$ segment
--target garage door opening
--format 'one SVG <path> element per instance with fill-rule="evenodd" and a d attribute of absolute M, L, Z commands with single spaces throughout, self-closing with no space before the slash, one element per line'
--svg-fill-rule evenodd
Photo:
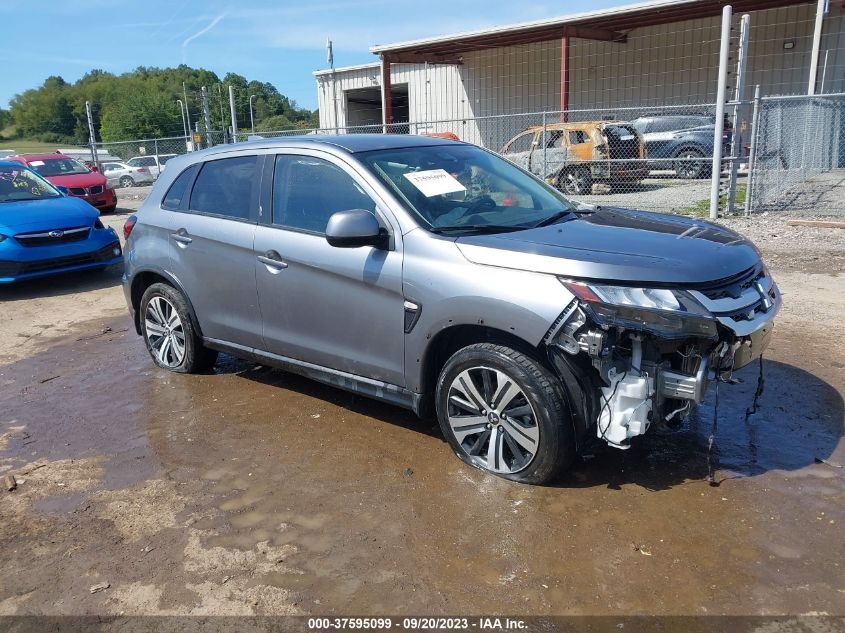
<path fill-rule="evenodd" d="M 345 91 L 346 113 L 347 126 L 351 128 L 356 127 L 361 129 L 350 129 L 349 132 L 381 132 L 382 115 L 381 88 L 375 87 L 349 90 Z M 390 131 L 394 133 L 408 133 L 409 109 L 408 84 L 400 84 L 391 86 L 391 102 L 394 124 L 402 125 L 392 125 Z M 377 130 L 372 126 L 378 126 Z"/>

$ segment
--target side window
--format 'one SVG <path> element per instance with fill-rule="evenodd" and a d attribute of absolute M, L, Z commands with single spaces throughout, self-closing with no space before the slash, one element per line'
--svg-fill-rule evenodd
<path fill-rule="evenodd" d="M 175 180 L 171 185 L 162 202 L 161 206 L 166 209 L 173 210 L 179 210 L 183 208 L 182 203 L 186 196 L 190 184 L 198 168 L 197 165 L 192 165 L 183 171 Z"/>
<path fill-rule="evenodd" d="M 192 211 L 226 216 L 237 219 L 249 219 L 253 201 L 253 189 L 258 177 L 257 168 L 257 156 L 239 156 L 239 157 L 211 160 L 203 164 L 192 189 L 189 207 Z"/>
<path fill-rule="evenodd" d="M 562 138 L 564 133 L 559 130 L 552 130 L 547 132 L 546 137 L 546 148 L 555 148 L 560 147 Z"/>
<path fill-rule="evenodd" d="M 535 132 L 527 132 L 515 138 L 509 143 L 504 152 L 505 155 L 516 153 L 527 152 L 531 150 L 534 140 Z"/>
<path fill-rule="evenodd" d="M 649 129 L 649 132 L 660 133 L 675 131 L 684 127 L 683 119 L 680 119 L 676 117 L 664 117 L 659 119 L 655 119 Z"/>
<path fill-rule="evenodd" d="M 134 158 L 130 160 L 126 163 L 131 167 L 137 167 L 141 166 L 138 158 Z"/>
<path fill-rule="evenodd" d="M 140 162 L 141 166 L 150 167 L 156 166 L 156 162 L 154 157 L 146 157 L 140 160 Z"/>
<path fill-rule="evenodd" d="M 329 219 L 335 212 L 353 209 L 364 209 L 375 213 L 375 203 L 347 173 L 337 166 L 323 159 L 304 156 L 278 155 L 275 162 L 272 213 L 272 222 L 277 225 L 311 232 L 324 233 Z"/>
<path fill-rule="evenodd" d="M 569 130 L 569 144 L 572 145 L 581 144 L 589 142 L 589 136 L 586 131 L 582 130 Z"/>

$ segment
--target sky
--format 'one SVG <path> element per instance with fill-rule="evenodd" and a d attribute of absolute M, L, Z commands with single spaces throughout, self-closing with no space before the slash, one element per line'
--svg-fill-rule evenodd
<path fill-rule="evenodd" d="M 181 63 L 214 71 L 221 77 L 231 71 L 252 79 L 274 84 L 281 92 L 305 108 L 316 109 L 316 89 L 312 71 L 326 67 L 325 38 L 333 39 L 335 67 L 378 61 L 369 51 L 370 46 L 538 19 L 626 4 L 632 0 L 565 0 L 561 1 L 433 0 L 296 0 L 263 1 L 259 0 L 146 0 L 142 2 L 99 0 L 46 0 L 26 3 L 26 11 L 19 2 L 0 2 L 0 19 L 3 25 L 0 48 L 13 52 L 17 61 L 0 73 L 0 107 L 6 107 L 15 94 L 40 85 L 48 76 L 57 75 L 72 83 L 93 68 L 119 74 L 141 66 L 170 67 Z"/>

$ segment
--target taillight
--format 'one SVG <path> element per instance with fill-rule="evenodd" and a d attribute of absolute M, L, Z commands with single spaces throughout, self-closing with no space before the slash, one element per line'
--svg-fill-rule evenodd
<path fill-rule="evenodd" d="M 123 228 L 124 238 L 128 239 L 137 221 L 137 217 L 134 215 L 132 215 L 127 218 Z"/>
<path fill-rule="evenodd" d="M 142 168 L 138 168 L 137 171 L 139 173 L 149 173 L 149 171 L 147 168 L 143 167 Z"/>

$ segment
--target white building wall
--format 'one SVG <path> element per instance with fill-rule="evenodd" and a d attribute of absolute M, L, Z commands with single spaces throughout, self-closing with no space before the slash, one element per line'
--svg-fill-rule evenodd
<path fill-rule="evenodd" d="M 557 112 L 560 108 L 560 40 L 465 53 L 462 65 L 397 64 L 392 67 L 392 84 L 408 84 L 411 132 L 450 131 L 467 140 L 495 148 L 529 125 L 542 123 L 543 114 L 501 118 L 479 118 L 526 113 Z M 700 111 L 715 100 L 721 18 L 715 17 L 637 29 L 629 33 L 626 44 L 572 38 L 570 56 L 570 110 L 582 110 L 571 118 L 635 117 L 636 110 L 624 111 L 624 107 L 653 109 L 663 105 L 689 105 Z M 807 92 L 815 8 L 813 4 L 752 12 L 746 98 L 752 97 L 754 84 L 760 84 L 763 94 L 794 94 Z M 829 50 L 825 92 L 845 92 L 845 11 L 839 3 L 832 3 L 825 20 L 819 67 L 820 77 L 825 51 Z M 369 68 L 338 72 L 339 111 L 343 110 L 343 90 L 380 85 L 380 69 L 377 63 Z M 318 79 L 321 126 L 330 127 L 332 118 L 328 76 L 322 74 Z M 738 36 L 740 15 L 734 15 L 734 45 Z M 783 49 L 786 41 L 794 42 L 794 48 Z M 735 81 L 732 68 L 728 86 Z M 551 114 L 546 117 L 555 121 L 559 115 Z M 340 125 L 346 125 L 341 111 Z"/>

